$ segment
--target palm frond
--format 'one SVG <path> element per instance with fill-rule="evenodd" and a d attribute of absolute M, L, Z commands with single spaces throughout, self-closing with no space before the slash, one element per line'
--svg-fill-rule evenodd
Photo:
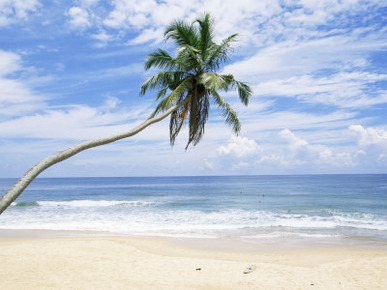
<path fill-rule="evenodd" d="M 177 58 L 179 61 L 179 63 L 182 63 L 184 67 L 188 70 L 192 70 L 196 67 L 201 67 L 202 65 L 202 61 L 200 53 L 197 48 L 194 47 L 190 45 L 181 45 L 178 49 L 178 54 Z"/>
<path fill-rule="evenodd" d="M 228 60 L 228 55 L 231 49 L 231 44 L 236 41 L 238 34 L 233 34 L 228 37 L 222 41 L 220 45 L 213 44 L 209 50 L 208 51 L 208 58 L 205 65 L 208 69 L 215 70 L 217 69 L 224 63 Z"/>
<path fill-rule="evenodd" d="M 194 146 L 198 144 L 204 135 L 205 127 L 208 118 L 209 106 L 209 101 L 208 94 L 204 93 L 197 96 L 193 95 L 190 105 L 189 128 L 189 138 L 185 149 L 187 150 L 190 144 L 193 143 Z"/>
<path fill-rule="evenodd" d="M 151 115 L 149 118 L 152 118 L 157 115 L 160 111 L 164 111 L 166 110 L 177 103 L 181 98 L 185 91 L 186 92 L 192 85 L 192 77 L 187 77 L 189 78 L 184 79 L 170 94 L 159 103 L 155 110 Z"/>
<path fill-rule="evenodd" d="M 214 32 L 213 25 L 214 27 L 214 21 L 210 14 L 206 14 L 201 18 L 200 18 L 195 21 L 198 22 L 200 26 L 200 41 L 199 46 L 201 51 L 202 59 L 207 55 L 207 48 L 211 46 L 213 44 Z"/>
<path fill-rule="evenodd" d="M 241 125 L 236 113 L 226 101 L 215 91 L 211 91 L 211 95 L 212 95 L 214 100 L 216 103 L 220 108 L 222 112 L 223 117 L 224 117 L 227 124 L 233 129 L 234 133 L 238 134 L 240 132 L 241 126 Z"/>
<path fill-rule="evenodd" d="M 184 21 L 180 20 L 175 20 L 172 24 L 168 26 L 164 34 L 166 38 L 166 40 L 171 39 L 173 39 L 179 46 L 184 45 L 190 45 L 195 46 L 198 42 L 197 30 L 196 29 L 192 24 L 188 24 Z"/>
<path fill-rule="evenodd" d="M 225 81 L 221 75 L 214 73 L 210 72 L 206 72 L 206 73 L 201 74 L 199 78 L 199 82 L 203 84 L 205 87 L 211 90 L 216 90 L 220 89 L 227 90 L 226 82 Z"/>
<path fill-rule="evenodd" d="M 158 51 L 149 54 L 145 62 L 145 69 L 147 70 L 153 67 L 155 67 L 161 69 L 175 70 L 178 69 L 178 65 L 173 57 L 172 57 L 165 51 L 161 49 L 156 50 Z"/>
<path fill-rule="evenodd" d="M 166 94 L 168 90 L 168 88 L 166 87 L 162 89 L 161 88 L 157 95 L 156 100 L 158 100 L 164 97 Z"/>
<path fill-rule="evenodd" d="M 145 82 L 142 85 L 140 91 L 140 95 L 144 95 L 148 89 L 152 89 L 151 90 L 159 88 L 163 89 L 165 88 L 169 88 L 172 83 L 174 83 L 178 82 L 186 76 L 186 72 L 176 71 L 167 71 L 165 72 L 161 72 L 151 77 Z M 173 87 L 172 90 L 174 89 Z"/>
<path fill-rule="evenodd" d="M 250 97 L 252 94 L 252 89 L 246 83 L 239 81 L 235 80 L 233 76 L 231 75 L 222 75 L 223 78 L 226 82 L 226 86 L 230 89 L 236 89 L 238 92 L 239 97 L 243 104 L 248 105 Z"/>
<path fill-rule="evenodd" d="M 170 127 L 170 142 L 171 146 L 173 146 L 175 142 L 175 140 L 185 122 L 188 112 L 190 105 L 188 101 L 185 105 L 180 107 L 175 111 L 171 114 L 169 129 Z"/>
<path fill-rule="evenodd" d="M 246 83 L 238 81 L 236 81 L 239 96 L 243 104 L 248 105 L 250 97 L 252 94 L 252 90 Z"/>

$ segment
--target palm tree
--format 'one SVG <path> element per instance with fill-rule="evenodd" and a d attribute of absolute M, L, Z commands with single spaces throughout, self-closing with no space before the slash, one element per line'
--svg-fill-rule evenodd
<path fill-rule="evenodd" d="M 145 69 L 156 68 L 164 70 L 149 79 L 141 86 L 141 94 L 145 94 L 148 89 L 158 89 L 157 100 L 162 99 L 151 117 L 152 117 L 176 104 L 182 104 L 179 108 L 171 113 L 170 124 L 170 142 L 172 146 L 184 123 L 189 123 L 189 136 L 186 150 L 191 142 L 195 145 L 199 143 L 204 133 L 205 124 L 208 118 L 209 109 L 211 100 L 215 102 L 222 111 L 228 125 L 232 127 L 233 131 L 238 134 L 241 126 L 237 115 L 227 102 L 218 94 L 217 90 L 224 90 L 237 89 L 242 102 L 247 105 L 252 92 L 249 86 L 242 82 L 236 81 L 232 75 L 223 75 L 215 73 L 228 58 L 231 43 L 235 41 L 237 34 L 230 35 L 219 44 L 214 43 L 214 34 L 213 19 L 208 14 L 190 24 L 180 21 L 175 21 L 166 29 L 165 36 L 167 40 L 172 38 L 178 46 L 178 55 L 174 58 L 165 51 L 160 49 L 150 54 L 145 64 Z"/>
<path fill-rule="evenodd" d="M 157 68 L 163 71 L 149 78 L 141 87 L 140 94 L 145 94 L 148 89 L 158 89 L 157 100 L 161 100 L 155 110 L 145 122 L 130 131 L 113 136 L 86 141 L 60 152 L 53 154 L 42 160 L 25 173 L 0 199 L 0 214 L 10 205 L 41 172 L 53 165 L 69 158 L 85 150 L 106 144 L 135 135 L 150 125 L 159 121 L 170 115 L 170 142 L 173 146 L 176 137 L 185 123 L 189 124 L 189 136 L 186 150 L 191 143 L 195 146 L 201 139 L 204 133 L 205 124 L 208 118 L 209 109 L 211 100 L 221 109 L 227 124 L 231 126 L 236 135 L 240 130 L 240 122 L 235 112 L 225 100 L 219 95 L 218 90 L 226 91 L 236 89 L 242 102 L 247 105 L 252 92 L 249 86 L 242 82 L 236 81 L 232 75 L 223 75 L 215 73 L 228 59 L 232 43 L 236 40 L 237 34 L 230 35 L 219 44 L 214 43 L 214 33 L 213 20 L 209 14 L 205 14 L 204 16 L 189 24 L 180 20 L 173 22 L 165 31 L 166 40 L 171 39 L 178 45 L 176 58 L 174 58 L 165 51 L 160 49 L 150 54 L 147 59 L 145 65 L 145 69 Z"/>

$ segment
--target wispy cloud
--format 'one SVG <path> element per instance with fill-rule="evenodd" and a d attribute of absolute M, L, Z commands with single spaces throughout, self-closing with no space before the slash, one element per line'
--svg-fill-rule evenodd
<path fill-rule="evenodd" d="M 15 0 L 4 0 L 0 2 L 0 26 L 7 26 L 16 23 L 20 21 L 26 20 L 29 15 L 37 10 L 41 5 L 38 0 L 29 0 L 25 1 Z"/>
<path fill-rule="evenodd" d="M 141 109 L 134 109 L 116 108 L 117 104 L 119 100 L 109 97 L 101 107 L 93 107 L 82 105 L 72 105 L 61 107 L 46 107 L 42 113 L 24 116 L 6 121 L 0 123 L 0 136 L 8 138 L 30 138 L 45 139 L 68 140 L 85 140 L 95 138 L 102 136 L 108 136 L 125 131 L 134 127 L 149 116 L 149 111 Z"/>
<path fill-rule="evenodd" d="M 0 121 L 11 116 L 18 116 L 32 112 L 45 106 L 45 97 L 34 92 L 33 89 L 28 86 L 28 81 L 21 79 L 20 74 L 23 70 L 21 62 L 21 57 L 17 54 L 0 50 L 0 88 L 1 86 L 0 95 Z"/>
<path fill-rule="evenodd" d="M 351 72 L 341 72 L 329 75 L 318 77 L 314 77 L 309 75 L 305 75 L 298 77 L 291 77 L 287 79 L 266 81 L 254 87 L 258 95 L 270 96 L 293 97 L 309 103 L 319 103 L 327 105 L 333 105 L 342 108 L 357 108 L 385 103 L 387 102 L 387 96 L 385 91 L 380 89 L 369 90 L 371 86 L 378 82 L 387 82 L 387 74 L 378 74 L 366 72 L 353 71 Z"/>

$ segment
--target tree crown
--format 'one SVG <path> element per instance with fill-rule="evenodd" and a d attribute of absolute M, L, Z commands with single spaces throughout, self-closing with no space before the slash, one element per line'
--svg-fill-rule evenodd
<path fill-rule="evenodd" d="M 162 71 L 151 77 L 142 85 L 140 93 L 144 95 L 149 88 L 158 90 L 156 100 L 160 101 L 151 117 L 152 117 L 176 104 L 182 104 L 179 108 L 171 114 L 170 123 L 170 143 L 173 144 L 183 125 L 189 123 L 189 136 L 186 150 L 192 142 L 194 146 L 199 143 L 204 134 L 205 124 L 208 118 L 210 100 L 217 104 L 221 110 L 226 122 L 237 135 L 240 131 L 241 125 L 236 113 L 231 107 L 219 94 L 219 90 L 227 91 L 236 89 L 242 103 L 248 105 L 252 90 L 246 83 L 235 80 L 232 74 L 224 75 L 216 73 L 228 59 L 232 43 L 236 41 L 237 34 L 232 34 L 217 44 L 214 40 L 214 21 L 209 13 L 191 23 L 180 20 L 176 20 L 167 27 L 164 35 L 166 39 L 174 41 L 177 46 L 177 53 L 174 57 L 164 50 L 158 49 L 154 52 L 149 54 L 145 63 L 145 69 L 156 68 Z"/>

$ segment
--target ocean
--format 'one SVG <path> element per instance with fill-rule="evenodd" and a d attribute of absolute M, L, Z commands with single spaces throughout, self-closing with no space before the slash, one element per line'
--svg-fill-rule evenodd
<path fill-rule="evenodd" d="M 227 239 L 259 244 L 264 243 L 296 243 L 326 245 L 348 245 L 364 247 L 387 248 L 387 174 L 379 175 L 308 175 L 286 176 L 239 176 L 205 177 L 139 177 L 105 178 L 37 178 L 22 194 L 0 217 L 0 229 L 7 230 L 20 229 L 39 230 L 90 231 L 96 233 L 128 236 L 207 239 Z M 0 179 L 0 193 L 3 194 L 17 179 Z"/>

